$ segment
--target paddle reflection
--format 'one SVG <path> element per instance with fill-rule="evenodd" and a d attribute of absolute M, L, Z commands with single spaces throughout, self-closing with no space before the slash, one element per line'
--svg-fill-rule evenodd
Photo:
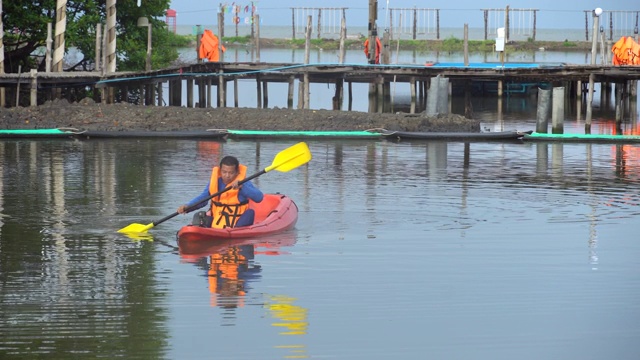
<path fill-rule="evenodd" d="M 206 271 L 211 297 L 211 305 L 226 308 L 235 308 L 244 306 L 244 301 L 247 294 L 247 282 L 260 278 L 261 266 L 254 263 L 255 255 L 280 255 L 288 253 L 280 248 L 294 246 L 296 239 L 295 232 L 291 231 L 280 234 L 248 239 L 234 239 L 203 241 L 190 241 L 178 239 L 179 253 L 182 261 L 192 263 Z"/>

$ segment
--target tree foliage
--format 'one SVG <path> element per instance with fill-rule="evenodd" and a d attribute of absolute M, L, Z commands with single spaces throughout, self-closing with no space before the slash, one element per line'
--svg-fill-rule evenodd
<path fill-rule="evenodd" d="M 147 27 L 137 27 L 138 17 L 147 17 L 152 25 L 152 64 L 155 69 L 165 67 L 178 58 L 177 50 L 174 46 L 176 35 L 168 31 L 164 21 L 165 13 L 169 6 L 170 0 L 142 0 L 139 8 L 135 0 L 120 1 L 116 2 L 116 33 L 117 71 L 143 70 L 145 66 L 147 43 Z M 47 34 L 47 23 L 52 23 L 52 38 L 55 38 L 56 0 L 48 0 L 10 1 L 4 0 L 2 18 L 5 32 L 4 36 L 5 56 L 5 72 L 17 72 L 18 65 L 22 66 L 23 71 L 33 68 L 45 71 L 45 54 Z M 106 24 L 106 0 L 67 0 L 67 20 L 65 36 L 66 53 L 71 48 L 76 48 L 81 58 L 73 64 L 66 64 L 65 68 L 86 68 L 90 69 L 94 67 L 97 25 L 102 25 Z M 52 53 L 56 45 L 52 43 Z"/>

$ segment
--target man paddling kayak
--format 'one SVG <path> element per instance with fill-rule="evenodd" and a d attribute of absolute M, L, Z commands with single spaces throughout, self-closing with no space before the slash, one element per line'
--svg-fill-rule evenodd
<path fill-rule="evenodd" d="M 249 199 L 258 203 L 262 201 L 264 196 L 262 192 L 249 181 L 245 182 L 239 186 L 239 182 L 246 178 L 246 166 L 240 164 L 237 158 L 230 156 L 226 156 L 220 161 L 220 165 L 213 168 L 210 181 L 201 194 L 185 204 L 178 207 L 177 212 L 183 214 L 190 206 L 196 206 L 193 210 L 204 207 L 211 195 L 230 186 L 231 189 L 210 200 L 211 207 L 207 212 L 201 211 L 195 214 L 192 224 L 200 226 L 216 228 L 239 227 L 248 226 L 253 224 L 255 216 L 254 210 L 248 208 Z"/>

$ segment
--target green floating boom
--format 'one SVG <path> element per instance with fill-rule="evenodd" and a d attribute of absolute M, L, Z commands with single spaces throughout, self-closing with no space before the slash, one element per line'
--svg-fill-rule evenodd
<path fill-rule="evenodd" d="M 578 142 L 606 142 L 629 143 L 640 143 L 640 135 L 622 135 L 600 134 L 568 134 L 566 133 L 560 134 L 540 133 L 534 132 L 531 134 L 525 134 L 524 139 L 527 140 L 555 141 Z"/>

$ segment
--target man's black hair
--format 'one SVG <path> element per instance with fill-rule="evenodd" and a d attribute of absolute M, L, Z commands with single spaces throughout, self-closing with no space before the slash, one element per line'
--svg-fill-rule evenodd
<path fill-rule="evenodd" d="M 220 167 L 222 167 L 222 165 L 230 166 L 234 166 L 237 171 L 239 168 L 239 162 L 237 158 L 233 156 L 226 156 L 222 158 L 220 162 Z"/>

